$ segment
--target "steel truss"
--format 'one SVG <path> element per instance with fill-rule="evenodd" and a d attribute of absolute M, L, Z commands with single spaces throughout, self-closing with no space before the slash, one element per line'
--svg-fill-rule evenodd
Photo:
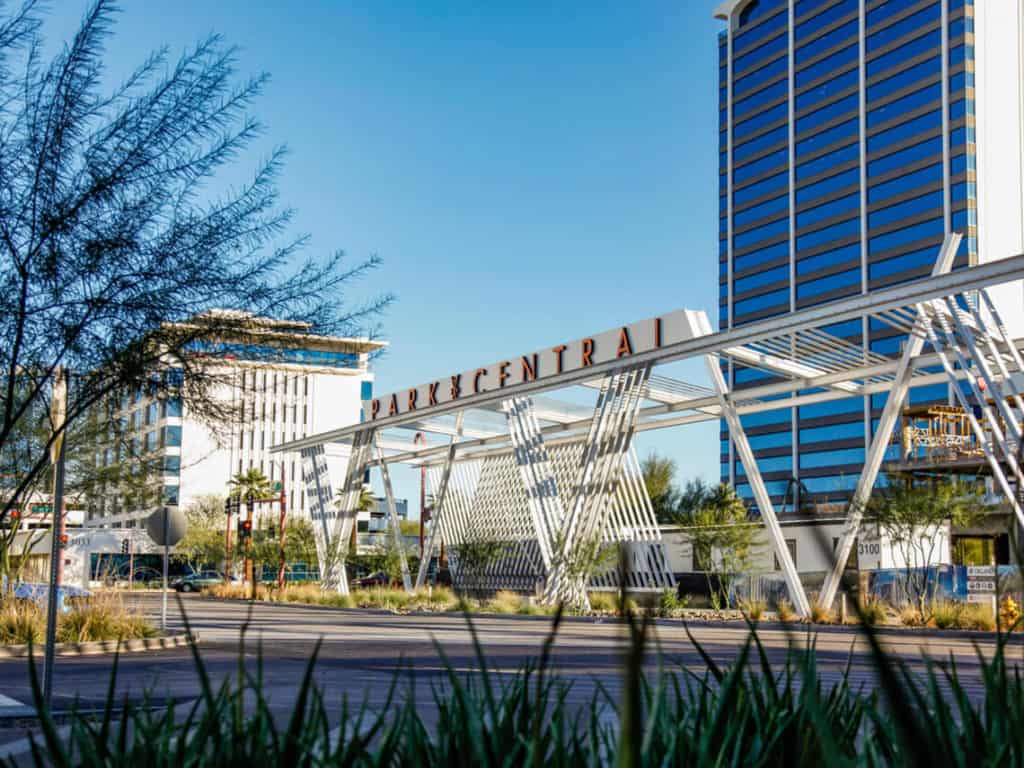
<path fill-rule="evenodd" d="M 579 578 L 578 559 L 595 543 L 625 543 L 632 558 L 628 586 L 658 588 L 673 583 L 632 444 L 635 433 L 712 420 L 726 423 L 798 611 L 806 614 L 811 609 L 778 528 L 778 517 L 741 424 L 746 415 L 880 393 L 887 394 L 887 403 L 866 453 L 866 460 L 820 600 L 830 604 L 859 531 L 864 507 L 884 460 L 895 423 L 910 388 L 948 382 L 968 414 L 977 406 L 981 416 L 971 426 L 998 484 L 1024 525 L 1018 494 L 1024 483 L 1020 454 L 1024 399 L 1015 380 L 1024 368 L 1018 351 L 986 288 L 1024 278 L 1024 254 L 952 271 L 960 236 L 953 235 L 942 246 L 932 276 L 715 333 L 703 312 L 687 312 L 692 336 L 618 360 L 607 360 L 504 389 L 486 389 L 464 399 L 334 430 L 275 447 L 275 451 L 302 451 L 306 488 L 322 563 L 329 561 L 351 529 L 365 470 L 397 463 L 424 466 L 435 501 L 432 522 L 415 584 L 423 586 L 431 557 L 446 545 L 457 586 L 538 590 L 549 600 L 585 601 L 587 584 Z M 900 355 L 890 356 L 826 332 L 825 327 L 851 319 L 885 323 L 908 336 Z M 328 446 L 339 443 L 351 445 L 340 510 L 333 512 Z M 652 371 L 653 366 L 704 358 L 712 386 L 692 384 Z M 729 362 L 770 373 L 769 380 L 729 388 L 721 370 Z M 591 409 L 541 397 L 544 393 L 574 387 L 597 398 Z M 499 542 L 499 552 L 483 568 L 466 558 L 472 541 Z M 616 584 L 611 570 L 591 577 L 590 588 Z M 338 589 L 346 589 L 343 572 L 328 574 Z M 425 445 L 407 440 L 413 430 L 428 436 Z M 390 513 L 394 495 L 385 476 Z"/>

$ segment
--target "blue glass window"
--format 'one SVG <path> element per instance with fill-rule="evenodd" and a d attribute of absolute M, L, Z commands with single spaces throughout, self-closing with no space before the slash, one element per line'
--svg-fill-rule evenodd
<path fill-rule="evenodd" d="M 967 115 L 974 113 L 974 104 L 973 100 L 963 99 L 958 99 L 950 104 L 949 113 L 950 111 L 950 120 L 954 121 Z"/>
<path fill-rule="evenodd" d="M 733 71 L 736 73 L 741 73 L 752 65 L 756 65 L 761 60 L 769 57 L 774 54 L 786 51 L 787 47 L 787 42 L 784 30 L 780 30 L 781 34 L 773 39 L 766 42 L 762 45 L 733 58 Z"/>
<path fill-rule="evenodd" d="M 790 409 L 781 409 L 772 411 L 764 411 L 757 413 L 747 414 L 741 415 L 741 425 L 746 429 L 776 424 L 780 425 L 784 424 L 788 426 L 791 422 L 791 413 Z"/>
<path fill-rule="evenodd" d="M 788 58 L 783 56 L 768 63 L 734 80 L 733 90 L 735 98 L 739 98 L 744 94 L 762 84 L 767 82 L 788 72 Z"/>
<path fill-rule="evenodd" d="M 819 61 L 813 66 L 804 69 L 795 73 L 794 84 L 798 89 L 822 77 L 824 73 L 843 71 L 848 66 L 856 64 L 858 59 L 858 47 L 855 43 Z"/>
<path fill-rule="evenodd" d="M 743 143 L 734 145 L 733 150 L 733 163 L 738 165 L 748 158 L 777 145 L 784 144 L 788 141 L 788 127 L 784 125 Z"/>
<path fill-rule="evenodd" d="M 180 456 L 176 455 L 167 455 L 163 457 L 163 472 L 166 474 L 178 474 L 180 471 Z"/>
<path fill-rule="evenodd" d="M 181 417 L 182 413 L 182 403 L 179 397 L 165 399 L 162 404 L 162 413 L 163 417 Z"/>
<path fill-rule="evenodd" d="M 733 243 L 735 250 L 744 249 L 764 240 L 789 233 L 789 222 L 788 218 L 784 218 L 777 221 L 763 225 L 739 234 L 734 234 Z"/>
<path fill-rule="evenodd" d="M 839 475 L 823 477 L 815 477 L 801 478 L 801 482 L 808 491 L 812 493 L 843 493 L 855 490 L 859 479 L 859 473 L 851 475 Z"/>
<path fill-rule="evenodd" d="M 796 190 L 796 204 L 800 205 L 830 194 L 854 185 L 859 185 L 859 169 L 854 168 L 814 183 Z"/>
<path fill-rule="evenodd" d="M 360 399 L 363 401 L 371 400 L 373 396 L 373 381 L 365 380 L 360 383 Z"/>
<path fill-rule="evenodd" d="M 783 265 L 765 271 L 734 280 L 734 290 L 736 294 L 740 294 L 758 287 L 771 284 L 777 282 L 787 280 L 789 275 L 789 269 L 788 265 Z"/>
<path fill-rule="evenodd" d="M 789 297 L 789 288 L 780 290 L 734 303 L 734 315 L 747 314 L 771 307 L 785 305 L 788 309 Z"/>
<path fill-rule="evenodd" d="M 974 33 L 974 21 L 973 17 L 961 17 L 950 22 L 949 29 L 949 36 L 950 40 L 954 40 L 962 36 L 967 32 Z"/>
<path fill-rule="evenodd" d="M 797 251 L 808 249 L 834 241 L 858 235 L 860 231 L 860 222 L 858 217 L 797 237 Z"/>
<path fill-rule="evenodd" d="M 796 166 L 796 180 L 799 182 L 859 158 L 859 146 L 854 143 Z"/>
<path fill-rule="evenodd" d="M 839 3 L 819 13 L 811 18 L 796 25 L 794 32 L 795 39 L 798 41 L 809 36 L 849 14 L 857 12 L 858 8 L 858 0 L 843 0 Z M 814 8 L 813 4 L 798 3 L 794 10 L 794 15 L 798 18 L 805 12 L 810 12 Z M 801 5 L 810 7 L 800 8 Z"/>
<path fill-rule="evenodd" d="M 852 37 L 856 37 L 858 33 L 858 21 L 854 19 L 796 49 L 795 54 L 795 64 L 799 67 L 812 58 Z"/>
<path fill-rule="evenodd" d="M 919 223 L 906 228 L 869 238 L 869 253 L 876 253 L 892 248 L 906 245 L 910 243 L 943 234 L 944 230 L 942 217 L 928 221 Z"/>
<path fill-rule="evenodd" d="M 942 182 L 943 176 L 941 162 L 937 163 L 871 187 L 868 192 L 868 200 L 869 204 L 878 202 L 892 196 L 896 195 L 929 185 Z"/>
<path fill-rule="evenodd" d="M 904 337 L 894 337 L 872 340 L 870 344 L 871 351 L 886 355 L 893 355 L 901 353 Z"/>
<path fill-rule="evenodd" d="M 788 89 L 788 84 L 785 79 L 780 81 L 761 90 L 750 96 L 736 102 L 733 108 L 734 120 L 737 120 L 761 106 L 786 96 Z"/>
<path fill-rule="evenodd" d="M 895 126 L 868 138 L 868 152 L 872 153 L 913 136 L 941 126 L 942 116 L 941 109 L 930 112 L 908 121 Z"/>
<path fill-rule="evenodd" d="M 851 339 L 860 339 L 862 335 L 862 324 L 859 319 L 855 319 L 831 324 L 821 327 L 822 331 L 838 338 Z"/>
<path fill-rule="evenodd" d="M 879 227 L 935 210 L 940 213 L 943 209 L 943 192 L 939 191 L 925 194 L 870 213 L 868 219 L 870 228 Z"/>
<path fill-rule="evenodd" d="M 156 430 L 146 433 L 145 438 L 145 449 L 148 451 L 155 451 L 158 446 L 158 436 Z"/>
<path fill-rule="evenodd" d="M 182 429 L 180 426 L 166 426 L 162 428 L 162 438 L 161 442 L 164 447 L 181 447 Z"/>
<path fill-rule="evenodd" d="M 968 143 L 975 143 L 975 135 L 974 128 L 969 126 L 965 126 L 954 129 L 950 134 L 950 141 L 952 145 L 959 146 L 964 146 Z"/>
<path fill-rule="evenodd" d="M 869 279 L 876 279 L 894 274 L 918 267 L 924 264 L 934 264 L 937 253 L 935 246 L 930 246 L 926 248 L 917 250 L 875 263 L 869 264 Z"/>
<path fill-rule="evenodd" d="M 741 29 L 735 36 L 733 41 L 734 51 L 739 52 L 746 51 L 761 41 L 779 32 L 785 27 L 787 20 L 787 13 L 783 11 L 753 28 Z"/>
<path fill-rule="evenodd" d="M 801 429 L 799 433 L 801 445 L 819 442 L 829 442 L 833 441 L 864 438 L 864 421 L 856 421 L 840 424 L 836 424 L 820 427 Z"/>
<path fill-rule="evenodd" d="M 924 61 L 870 86 L 867 89 L 867 100 L 869 104 L 907 86 L 929 77 L 933 77 L 941 74 L 941 54 Z"/>
<path fill-rule="evenodd" d="M 797 213 L 796 218 L 797 227 L 801 228 L 838 215 L 849 212 L 859 212 L 860 194 L 857 192 Z"/>
<path fill-rule="evenodd" d="M 759 264 L 765 263 L 788 256 L 789 252 L 789 242 L 788 240 L 756 250 L 740 256 L 735 259 L 734 264 L 736 271 L 751 268 Z"/>
<path fill-rule="evenodd" d="M 866 23 L 869 29 L 902 11 L 907 9 L 912 6 L 917 4 L 920 0 L 889 0 L 867 12 L 866 17 Z"/>
<path fill-rule="evenodd" d="M 737 366 L 734 370 L 733 377 L 734 384 L 744 384 L 758 381 L 762 381 L 774 378 L 773 374 L 754 368 L 750 368 Z"/>
<path fill-rule="evenodd" d="M 802 299 L 843 288 L 850 288 L 855 292 L 859 291 L 861 286 L 860 267 L 838 273 L 797 285 L 797 298 Z"/>
<path fill-rule="evenodd" d="M 926 158 L 933 157 L 941 161 L 942 145 L 941 136 L 937 136 L 869 162 L 867 166 L 868 177 L 870 178 L 903 168 Z"/>
<path fill-rule="evenodd" d="M 726 215 L 728 208 L 728 198 L 724 195 L 720 195 L 719 200 L 719 211 L 720 215 Z"/>
<path fill-rule="evenodd" d="M 747 438 L 753 451 L 772 448 L 790 447 L 792 440 L 792 432 L 787 430 L 787 431 L 756 435 L 752 435 Z"/>
<path fill-rule="evenodd" d="M 867 36 L 866 41 L 866 51 L 872 52 L 893 42 L 906 35 L 924 28 L 932 24 L 937 24 L 941 19 L 941 9 L 939 4 L 935 3 L 924 8 L 879 31 Z"/>
<path fill-rule="evenodd" d="M 800 420 L 829 416 L 841 413 L 863 413 L 863 399 L 858 397 L 851 397 L 800 406 L 799 411 Z"/>
<path fill-rule="evenodd" d="M 858 136 L 858 119 L 854 118 L 815 135 L 796 143 L 796 156 L 800 157 L 811 152 L 821 149 L 844 139 L 856 140 Z"/>
<path fill-rule="evenodd" d="M 790 454 L 785 456 L 761 458 L 756 459 L 759 471 L 763 473 L 778 472 L 790 472 L 792 469 L 792 458 Z M 745 475 L 745 471 L 741 462 L 736 461 L 736 476 Z"/>
<path fill-rule="evenodd" d="M 955 184 L 951 187 L 951 199 L 955 202 L 971 198 L 977 198 L 976 182 L 964 182 Z"/>
<path fill-rule="evenodd" d="M 734 167 L 733 174 L 735 183 L 739 183 L 743 181 L 754 177 L 788 162 L 788 149 L 784 148 L 778 151 L 742 166 Z"/>
<path fill-rule="evenodd" d="M 773 10 L 785 6 L 785 0 L 753 0 L 746 5 L 740 13 L 738 24 L 739 28 L 742 29 L 760 18 L 767 18 Z"/>
<path fill-rule="evenodd" d="M 857 86 L 859 81 L 858 69 L 854 68 L 829 80 L 810 90 L 796 96 L 795 103 L 796 110 L 800 111 L 846 89 Z"/>
<path fill-rule="evenodd" d="M 872 78 L 906 61 L 940 46 L 941 42 L 941 30 L 936 29 L 904 44 L 889 52 L 867 62 L 866 67 L 867 77 Z"/>
<path fill-rule="evenodd" d="M 223 357 L 229 359 L 236 359 L 306 364 L 343 368 L 355 368 L 359 365 L 358 354 L 353 353 L 294 348 L 288 348 L 234 343 L 193 341 L 186 346 L 189 352 L 202 357 Z"/>
<path fill-rule="evenodd" d="M 954 231 L 963 232 L 967 226 L 977 227 L 976 209 L 969 208 L 967 209 L 953 212 L 952 219 L 952 227 Z M 977 249 L 976 244 L 970 247 L 972 252 L 976 252 Z M 969 242 L 973 238 L 968 238 Z"/>
<path fill-rule="evenodd" d="M 177 506 L 179 502 L 179 486 L 175 485 L 168 485 L 163 487 L 163 503 L 167 505 Z"/>
<path fill-rule="evenodd" d="M 788 190 L 788 171 L 783 173 L 770 177 L 751 185 L 734 191 L 734 204 L 738 206 L 774 191 L 784 192 Z"/>
<path fill-rule="evenodd" d="M 962 71 L 951 76 L 950 81 L 950 91 L 954 93 L 961 90 L 975 87 L 974 76 L 973 72 Z"/>
<path fill-rule="evenodd" d="M 759 204 L 753 207 L 734 214 L 734 226 L 738 228 L 742 227 L 760 220 L 772 215 L 782 213 L 788 211 L 788 193 L 781 196 Z"/>
<path fill-rule="evenodd" d="M 861 244 L 858 242 L 830 251 L 797 261 L 796 266 L 796 274 L 800 276 L 839 264 L 855 261 L 859 262 L 861 255 Z"/>
<path fill-rule="evenodd" d="M 850 448 L 831 451 L 807 453 L 800 453 L 800 462 L 801 468 L 812 468 L 853 464 L 863 464 L 865 457 L 865 452 L 863 448 Z M 856 405 L 861 406 L 859 400 Z"/>
<path fill-rule="evenodd" d="M 733 133 L 734 141 L 738 141 L 742 137 L 748 135 L 784 118 L 788 115 L 788 103 L 785 102 L 757 114 L 741 122 L 735 123 Z"/>
<path fill-rule="evenodd" d="M 823 107 L 801 118 L 796 120 L 796 130 L 799 135 L 806 131 L 851 112 L 855 112 L 858 108 L 858 94 L 853 94 Z"/>
<path fill-rule="evenodd" d="M 867 113 L 867 124 L 870 129 L 885 122 L 896 118 L 931 103 L 940 101 L 942 97 L 942 90 L 941 81 L 913 92 L 883 106 L 872 110 Z"/>

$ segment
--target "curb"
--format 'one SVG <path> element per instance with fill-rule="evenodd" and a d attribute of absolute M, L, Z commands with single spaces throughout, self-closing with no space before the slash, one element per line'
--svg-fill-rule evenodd
<path fill-rule="evenodd" d="M 117 652 L 134 652 L 185 647 L 191 644 L 199 644 L 199 636 L 182 633 L 162 637 L 129 639 L 120 641 L 110 640 L 86 642 L 60 643 L 56 644 L 56 656 L 72 656 L 95 655 Z M 43 655 L 43 645 L 9 645 L 0 647 L 0 659 L 28 658 L 30 646 L 33 655 Z"/>

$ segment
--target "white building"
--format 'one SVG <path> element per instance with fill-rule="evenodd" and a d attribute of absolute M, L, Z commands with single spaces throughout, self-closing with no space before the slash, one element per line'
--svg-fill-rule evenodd
<path fill-rule="evenodd" d="M 255 467 L 273 482 L 282 482 L 290 511 L 304 513 L 306 504 L 298 454 L 270 455 L 272 445 L 305 437 L 340 423 L 354 423 L 360 420 L 361 400 L 371 398 L 373 377 L 369 365 L 370 354 L 386 346 L 386 341 L 313 335 L 306 324 L 214 310 L 212 315 L 199 316 L 191 322 L 202 322 L 204 317 L 215 317 L 222 329 L 225 317 L 237 319 L 237 329 L 191 345 L 194 359 L 208 358 L 211 372 L 219 379 L 217 396 L 232 404 L 235 415 L 231 424 L 210 425 L 189 412 L 188 404 L 173 400 L 157 400 L 140 393 L 123 397 L 117 413 L 140 454 L 159 457 L 162 461 L 162 503 L 186 507 L 200 496 L 225 494 L 232 477 Z M 152 511 L 152 501 L 141 506 L 113 487 L 89 500 L 86 526 L 136 528 Z M 98 451 L 96 459 L 102 464 L 116 460 L 110 447 Z"/>

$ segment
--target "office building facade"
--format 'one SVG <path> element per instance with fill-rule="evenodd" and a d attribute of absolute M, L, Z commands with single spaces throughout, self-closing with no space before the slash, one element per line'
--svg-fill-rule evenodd
<path fill-rule="evenodd" d="M 119 419 L 131 456 L 157 467 L 159 488 L 141 498 L 130 485 L 116 484 L 100 489 L 88 499 L 86 526 L 138 528 L 158 503 L 185 507 L 204 495 L 225 496 L 231 478 L 252 469 L 260 470 L 271 482 L 282 482 L 289 511 L 304 515 L 307 503 L 299 454 L 270 454 L 274 444 L 298 439 L 340 423 L 359 422 L 362 401 L 372 396 L 371 354 L 387 343 L 360 338 L 327 337 L 311 333 L 308 325 L 253 316 L 248 313 L 215 310 L 217 335 L 191 345 L 192 362 L 208 367 L 217 384 L 216 395 L 231 405 L 232 423 L 212 425 L 191 413 L 187 404 L 176 399 L 148 397 L 144 392 L 126 393 L 110 409 L 111 417 Z M 118 461 L 118 447 L 107 445 L 97 449 L 95 460 L 101 468 Z M 202 315 L 189 321 L 195 325 L 205 321 Z"/>
<path fill-rule="evenodd" d="M 726 24 L 719 36 L 720 218 L 720 329 L 732 328 L 851 295 L 865 293 L 929 274 L 944 236 L 953 230 L 964 235 L 955 266 L 980 263 L 1024 252 L 1024 87 L 1022 83 L 1024 11 L 1016 0 L 729 0 L 714 12 Z M 885 402 L 884 393 L 754 415 L 743 420 L 774 503 L 787 512 L 799 504 L 841 504 L 856 485 L 871 432 Z M 885 326 L 855 320 L 826 329 L 832 334 L 886 355 L 897 353 L 904 338 Z M 1019 283 L 992 291 L 1016 336 L 1024 335 L 1024 294 Z M 721 435 L 721 477 L 750 499 L 741 466 L 724 428 Z M 730 364 L 727 378 L 736 390 L 771 378 L 770 373 Z M 946 385 L 912 389 L 910 402 L 945 402 L 950 395 Z"/>

